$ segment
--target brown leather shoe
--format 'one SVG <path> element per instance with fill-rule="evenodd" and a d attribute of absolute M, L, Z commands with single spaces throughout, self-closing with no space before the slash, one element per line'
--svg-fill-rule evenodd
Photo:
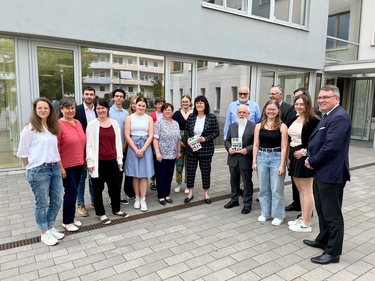
<path fill-rule="evenodd" d="M 84 217 L 88 216 L 88 212 L 86 208 L 85 209 L 85 204 L 81 204 L 77 206 L 77 211 L 79 215 Z"/>

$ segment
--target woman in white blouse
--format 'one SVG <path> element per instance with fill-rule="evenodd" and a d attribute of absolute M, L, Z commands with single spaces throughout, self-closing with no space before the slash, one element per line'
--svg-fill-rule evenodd
<path fill-rule="evenodd" d="M 27 171 L 27 178 L 35 198 L 35 217 L 38 228 L 41 232 L 41 242 L 50 246 L 58 244 L 58 239 L 63 239 L 64 234 L 58 232 L 54 227 L 55 221 L 63 200 L 63 189 L 62 178 L 66 176 L 61 164 L 58 146 L 57 136 L 59 132 L 59 124 L 52 104 L 47 98 L 39 98 L 33 102 L 33 109 L 30 121 L 21 132 L 19 147 L 17 155 L 21 160 Z"/>

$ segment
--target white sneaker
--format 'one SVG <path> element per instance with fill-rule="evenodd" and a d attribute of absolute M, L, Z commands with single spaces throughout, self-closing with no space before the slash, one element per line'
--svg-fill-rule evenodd
<path fill-rule="evenodd" d="M 50 232 L 53 236 L 54 237 L 59 240 L 64 238 L 65 234 L 61 233 L 55 228 L 53 227 L 54 228 L 50 229 Z"/>
<path fill-rule="evenodd" d="M 296 219 L 293 221 L 288 221 L 288 225 L 291 226 L 292 225 L 296 225 L 302 221 L 302 220 L 301 216 L 300 218 Z"/>
<path fill-rule="evenodd" d="M 177 186 L 174 190 L 175 193 L 179 193 L 181 188 L 181 185 L 180 184 L 178 185 Z"/>
<path fill-rule="evenodd" d="M 189 189 L 187 188 L 186 187 L 184 193 L 187 194 L 189 194 Z"/>
<path fill-rule="evenodd" d="M 300 232 L 312 232 L 312 229 L 311 224 L 308 226 L 305 225 L 303 221 L 301 221 L 301 222 L 295 225 L 290 225 L 289 228 L 291 231 Z"/>
<path fill-rule="evenodd" d="M 258 221 L 261 222 L 266 222 L 267 218 L 265 216 L 261 215 L 258 217 Z"/>
<path fill-rule="evenodd" d="M 41 237 L 41 242 L 42 242 L 47 245 L 50 246 L 52 246 L 58 244 L 58 240 L 54 237 L 50 231 L 49 230 L 44 233 L 46 234 L 42 234 Z"/>
<path fill-rule="evenodd" d="M 140 209 L 142 212 L 146 212 L 147 210 L 147 204 L 145 198 L 142 198 L 140 204 Z"/>
<path fill-rule="evenodd" d="M 283 219 L 274 218 L 271 223 L 272 225 L 277 226 L 281 225 L 283 221 Z"/>
<path fill-rule="evenodd" d="M 136 197 L 134 203 L 134 207 L 135 209 L 139 209 L 140 207 L 140 201 L 139 197 Z"/>

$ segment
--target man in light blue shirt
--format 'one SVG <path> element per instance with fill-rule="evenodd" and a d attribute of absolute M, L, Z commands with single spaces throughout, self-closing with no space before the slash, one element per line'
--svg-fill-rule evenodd
<path fill-rule="evenodd" d="M 254 102 L 249 100 L 250 95 L 249 88 L 245 86 L 241 86 L 239 90 L 238 95 L 239 99 L 238 100 L 233 102 L 229 105 L 228 110 L 226 116 L 226 121 L 224 127 L 224 140 L 226 139 L 228 130 L 230 125 L 231 124 L 237 121 L 237 111 L 238 107 L 242 104 L 246 105 L 248 108 L 250 113 L 247 120 L 257 123 L 260 121 L 261 116 L 258 104 Z"/>
<path fill-rule="evenodd" d="M 122 105 L 125 100 L 126 94 L 124 90 L 120 89 L 115 89 L 112 94 L 114 100 L 114 104 L 111 107 L 109 111 L 109 117 L 117 121 L 119 125 L 121 133 L 121 136 L 123 148 L 123 152 L 125 151 L 126 145 L 124 135 L 124 130 L 125 120 L 129 115 L 128 111 L 124 109 L 123 109 Z M 123 178 L 123 171 L 120 171 L 120 189 L 122 184 Z M 129 202 L 125 199 L 121 199 L 120 202 L 122 204 L 128 204 Z M 125 153 L 124 156 L 123 163 L 125 163 Z M 124 190 L 125 192 L 125 188 L 124 186 Z"/>

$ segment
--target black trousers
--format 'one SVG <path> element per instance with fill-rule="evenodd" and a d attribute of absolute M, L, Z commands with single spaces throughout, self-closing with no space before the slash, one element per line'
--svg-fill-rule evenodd
<path fill-rule="evenodd" d="M 241 177 L 244 185 L 243 198 L 243 203 L 245 207 L 252 207 L 253 190 L 252 173 L 252 169 L 241 169 L 240 165 L 238 164 L 237 166 L 233 167 L 229 167 L 230 174 L 231 194 L 231 201 L 237 201 L 239 200 L 240 192 L 240 179 Z"/>
<path fill-rule="evenodd" d="M 314 179 L 313 188 L 315 202 L 315 206 L 319 219 L 319 233 L 315 240 L 320 243 L 326 246 L 324 253 L 334 256 L 338 256 L 342 254 L 343 241 L 344 235 L 344 222 L 342 212 L 343 191 L 345 184 L 332 184 L 324 183 Z"/>
<path fill-rule="evenodd" d="M 116 213 L 120 211 L 120 195 L 121 191 L 119 181 L 120 178 L 118 164 L 115 159 L 113 160 L 104 161 L 99 159 L 98 167 L 99 178 L 90 178 L 93 185 L 94 193 L 94 199 L 95 211 L 97 216 L 101 216 L 105 215 L 105 211 L 103 203 L 103 197 L 104 183 L 106 183 L 108 187 L 108 192 L 111 199 L 112 213 Z"/>

